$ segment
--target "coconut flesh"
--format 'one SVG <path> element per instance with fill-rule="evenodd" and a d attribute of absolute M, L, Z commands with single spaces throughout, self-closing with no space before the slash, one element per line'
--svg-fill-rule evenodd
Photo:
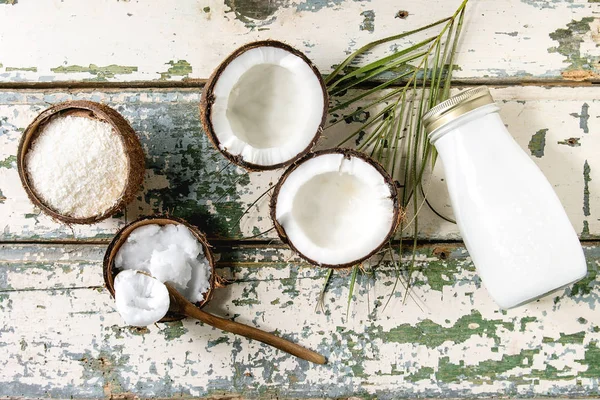
<path fill-rule="evenodd" d="M 267 167 L 288 162 L 309 148 L 320 129 L 324 113 L 325 99 L 321 79 L 304 59 L 283 48 L 264 45 L 248 49 L 230 61 L 216 78 L 212 94 L 214 98 L 210 117 L 213 132 L 219 144 L 219 149 L 233 156 L 239 156 L 246 163 Z"/>
<path fill-rule="evenodd" d="M 273 204 L 276 223 L 280 225 L 288 241 L 300 254 L 314 263 L 331 266 L 342 266 L 359 261 L 367 257 L 384 244 L 395 225 L 396 210 L 391 189 L 383 175 L 373 165 L 361 158 L 337 153 L 326 153 L 307 159 L 289 173 L 281 185 Z"/>
<path fill-rule="evenodd" d="M 118 274 L 116 280 L 124 273 L 130 271 L 141 272 L 152 276 L 157 283 L 169 283 L 193 303 L 202 302 L 211 286 L 211 266 L 204 254 L 203 246 L 186 226 L 179 224 L 170 224 L 162 226 L 155 224 L 150 224 L 139 227 L 131 232 L 116 254 L 114 267 L 123 271 Z M 117 300 L 117 309 L 127 323 L 132 324 L 127 321 L 133 319 L 127 315 L 135 313 L 138 308 L 136 303 L 122 302 L 120 307 Z M 120 293 L 115 280 L 115 299 L 122 298 L 131 299 L 135 297 L 132 293 L 126 294 Z M 158 322 L 164 315 L 152 314 L 159 317 L 150 323 Z M 133 283 L 128 286 L 121 286 L 129 290 L 136 287 Z M 144 322 L 150 320 L 146 318 Z"/>
<path fill-rule="evenodd" d="M 144 326 L 153 324 L 163 318 L 167 312 L 170 304 L 169 294 L 165 284 L 154 278 L 139 271 L 131 270 L 126 270 L 119 273 L 116 277 L 114 282 L 116 307 L 118 312 L 128 325 L 137 326 Z"/>

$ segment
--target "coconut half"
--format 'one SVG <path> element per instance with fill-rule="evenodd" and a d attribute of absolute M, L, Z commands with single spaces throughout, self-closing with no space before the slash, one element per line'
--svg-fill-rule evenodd
<path fill-rule="evenodd" d="M 248 44 L 235 51 L 214 72 L 203 90 L 200 111 L 203 126 L 209 138 L 222 154 L 232 162 L 250 170 L 268 170 L 288 165 L 310 151 L 320 136 L 325 122 L 328 103 L 326 86 L 318 70 L 304 54 L 286 44 L 275 41 L 261 41 Z"/>
<path fill-rule="evenodd" d="M 393 234 L 399 222 L 399 210 L 396 188 L 391 178 L 378 163 L 361 153 L 347 149 L 332 149 L 309 154 L 286 171 L 276 186 L 271 201 L 271 214 L 275 227 L 283 241 L 287 243 L 304 258 L 313 264 L 335 268 L 349 267 L 365 260 L 377 252 Z"/>
<path fill-rule="evenodd" d="M 116 309 L 127 324 L 133 326 L 146 326 L 156 323 L 164 317 L 169 309 L 170 301 L 168 289 L 162 282 L 140 271 L 132 270 L 126 270 L 119 273 L 116 277 L 114 282 Z"/>
<path fill-rule="evenodd" d="M 204 268 L 196 267 L 192 269 L 191 279 L 188 283 L 188 287 L 183 294 L 190 300 L 194 300 L 193 295 L 197 296 L 194 304 L 199 308 L 204 307 L 211 298 L 216 282 L 215 263 L 210 244 L 203 233 L 195 226 L 182 219 L 167 215 L 155 215 L 140 218 L 121 228 L 115 235 L 106 250 L 103 261 L 103 274 L 106 287 L 112 296 L 116 298 L 115 282 L 117 274 L 122 274 L 124 265 L 132 265 L 133 269 L 141 270 L 150 275 L 149 266 L 151 259 L 137 263 L 127 262 L 123 257 L 117 262 L 117 255 L 132 235 L 135 242 L 143 236 L 151 236 L 161 231 L 153 225 L 167 226 L 172 225 L 178 230 L 180 225 L 186 227 L 193 236 L 201 245 L 203 255 L 208 265 Z M 159 322 L 167 322 L 181 320 L 185 316 L 169 311 Z M 190 252 L 195 253 L 198 249 L 193 241 L 185 240 L 186 244 L 181 241 L 183 252 Z M 130 248 L 130 250 L 143 251 L 143 247 L 136 249 Z M 120 268 L 116 267 L 116 263 L 122 264 Z M 127 256 L 131 261 L 130 254 L 121 254 Z M 208 279 L 208 289 L 205 287 Z"/>
<path fill-rule="evenodd" d="M 52 218 L 68 224 L 93 224 L 112 216 L 136 198 L 144 180 L 145 170 L 145 155 L 138 137 L 126 119 L 115 110 L 103 104 L 84 100 L 74 100 L 57 104 L 41 112 L 28 126 L 21 137 L 17 154 L 17 168 L 21 182 L 27 195 L 34 205 Z M 77 217 L 61 213 L 45 201 L 36 189 L 27 167 L 27 156 L 33 145 L 40 136 L 46 126 L 56 118 L 61 118 L 66 116 L 81 117 L 105 122 L 111 125 L 120 138 L 127 158 L 127 176 L 125 186 L 113 206 L 99 214 L 86 217 Z M 80 188 L 98 185 L 98 181 L 90 170 L 87 179 L 82 180 Z M 66 169 L 63 173 L 70 173 Z M 94 157 L 90 153 L 89 157 Z"/>

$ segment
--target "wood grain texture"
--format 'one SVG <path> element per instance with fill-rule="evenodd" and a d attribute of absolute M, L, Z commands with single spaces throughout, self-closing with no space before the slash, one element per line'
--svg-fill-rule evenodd
<path fill-rule="evenodd" d="M 281 0 L 267 1 L 245 0 L 186 0 L 166 4 L 157 0 L 142 2 L 103 0 L 92 5 L 74 0 L 57 1 L 51 0 L 3 0 L 0 6 L 0 82 L 38 82 L 83 81 L 117 82 L 134 81 L 176 81 L 206 79 L 214 68 L 233 50 L 245 43 L 270 38 L 284 41 L 306 53 L 325 74 L 350 52 L 371 41 L 419 27 L 452 14 L 461 1 L 419 1 L 399 2 L 380 0 L 361 1 L 345 0 Z M 592 0 L 471 0 L 457 62 L 460 68 L 454 73 L 457 79 L 493 79 L 523 81 L 539 79 L 566 80 L 598 80 L 600 71 L 597 46 L 600 41 L 600 5 Z M 399 48 L 393 45 L 382 48 L 384 54 Z"/>
<path fill-rule="evenodd" d="M 0 91 L 0 239 L 6 241 L 39 240 L 93 240 L 108 241 L 121 225 L 142 215 L 168 211 L 197 225 L 212 238 L 235 240 L 251 237 L 272 227 L 268 212 L 268 196 L 264 197 L 251 211 L 242 217 L 245 210 L 277 180 L 282 171 L 249 174 L 229 164 L 210 144 L 200 128 L 197 107 L 200 95 L 196 90 L 81 90 L 77 91 Z M 146 156 L 147 168 L 143 191 L 123 214 L 92 226 L 68 226 L 54 222 L 43 214 L 28 201 L 18 178 L 15 162 L 18 142 L 22 131 L 39 112 L 54 103 L 71 99 L 88 99 L 107 103 L 123 114 L 140 136 Z M 594 239 L 600 237 L 600 178 L 597 162 L 597 150 L 600 146 L 600 101 L 596 100 L 598 88 L 499 87 L 491 90 L 501 109 L 500 114 L 511 133 L 547 176 L 557 192 L 573 224 L 583 239 Z M 419 222 L 421 239 L 460 240 L 457 227 L 436 216 L 424 205 Z M 430 200 L 436 209 L 446 215 L 452 215 L 443 178 L 442 164 L 438 163 L 436 170 L 426 186 Z M 343 122 L 326 131 L 319 148 L 334 146 L 358 127 L 363 116 L 353 121 Z M 265 240 L 277 238 L 273 231 L 259 237 Z M 409 228 L 404 234 L 410 236 Z"/>
<path fill-rule="evenodd" d="M 0 0 L 0 88 L 0 168 L 0 310 L 0 398 L 133 398 L 138 397 L 287 398 L 366 398 L 580 397 L 600 396 L 600 333 L 599 304 L 600 228 L 600 179 L 597 153 L 600 146 L 600 104 L 597 87 L 588 84 L 600 82 L 600 3 L 596 0 L 470 0 L 454 77 L 456 82 L 496 83 L 492 91 L 509 131 L 549 178 L 584 244 L 589 272 L 584 280 L 534 303 L 503 312 L 488 297 L 463 246 L 446 242 L 461 239 L 457 229 L 424 207 L 419 222 L 419 238 L 438 242 L 419 246 L 409 294 L 404 290 L 411 254 L 402 254 L 400 267 L 378 254 L 358 275 L 352 303 L 348 309 L 349 271 L 335 271 L 322 308 L 316 308 L 326 271 L 310 267 L 268 233 L 251 242 L 242 241 L 271 228 L 266 198 L 243 217 L 244 210 L 277 180 L 282 171 L 249 174 L 227 163 L 201 132 L 198 111 L 202 83 L 230 52 L 247 42 L 270 38 L 284 41 L 308 55 L 325 75 L 351 51 L 370 41 L 424 25 L 451 14 L 461 1 L 309 0 L 183 0 L 175 2 L 102 0 L 92 3 L 73 0 Z M 143 143 L 147 168 L 143 190 L 124 213 L 94 226 L 65 226 L 45 216 L 27 200 L 16 171 L 16 150 L 23 130 L 40 111 L 58 102 L 76 98 L 107 103 L 129 120 Z M 215 243 L 238 243 L 229 247 L 217 247 L 218 273 L 232 283 L 218 291 L 206 310 L 275 333 L 328 356 L 329 365 L 314 366 L 255 341 L 222 332 L 192 320 L 135 329 L 124 326 L 102 281 L 102 260 L 106 244 L 125 222 L 157 212 L 170 212 L 202 228 Z M 431 202 L 440 213 L 452 216 L 440 162 L 425 186 Z M 318 148 L 333 147 L 360 125 L 366 113 L 328 129 Z M 367 61 L 408 45 L 408 41 L 367 55 Z M 97 89 L 59 89 L 70 85 Z M 341 116 L 330 115 L 330 124 Z"/>
<path fill-rule="evenodd" d="M 508 311 L 500 311 L 486 294 L 463 247 L 456 245 L 434 245 L 419 248 L 413 288 L 405 301 L 401 283 L 393 293 L 396 271 L 386 261 L 374 269 L 374 276 L 360 273 L 350 313 L 347 317 L 348 276 L 341 272 L 335 273 L 322 310 L 314 310 L 326 271 L 309 267 L 282 248 L 221 248 L 218 273 L 233 282 L 218 291 L 207 310 L 270 331 L 321 352 L 329 358 L 327 366 L 313 366 L 260 343 L 224 333 L 191 320 L 136 329 L 124 327 L 107 292 L 102 287 L 101 260 L 105 247 L 93 245 L 2 245 L 0 251 L 0 396 L 100 398 L 127 394 L 148 397 L 239 395 L 247 397 L 358 397 L 389 399 L 401 397 L 558 396 L 598 395 L 600 322 L 596 310 L 600 297 L 597 275 L 600 250 L 593 244 L 585 247 L 590 272 L 586 280 L 529 305 Z M 387 309 L 383 307 L 390 294 L 394 295 Z"/>

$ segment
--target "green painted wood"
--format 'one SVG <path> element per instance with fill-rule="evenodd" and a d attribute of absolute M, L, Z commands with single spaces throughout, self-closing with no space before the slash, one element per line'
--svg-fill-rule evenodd
<path fill-rule="evenodd" d="M 277 180 L 282 171 L 250 174 L 228 163 L 210 144 L 201 129 L 198 115 L 199 91 L 194 89 L 136 90 L 104 90 L 0 91 L 0 241 L 40 240 L 82 240 L 109 241 L 119 227 L 140 216 L 160 212 L 169 212 L 196 224 L 212 238 L 232 240 L 251 237 L 272 227 L 268 211 L 268 195 L 242 217 L 243 212 Z M 125 212 L 111 219 L 92 226 L 68 226 L 57 223 L 45 216 L 29 202 L 21 185 L 16 169 L 16 152 L 21 133 L 36 115 L 51 104 L 72 99 L 87 99 L 107 103 L 123 114 L 140 136 L 146 156 L 147 168 L 143 191 Z M 555 188 L 575 228 L 585 240 L 600 237 L 600 170 L 595 163 L 600 145 L 600 102 L 597 98 L 597 87 L 583 88 L 508 87 L 491 89 L 498 102 L 502 118 L 517 141 L 540 167 Z M 461 240 L 456 225 L 443 221 L 424 205 L 419 222 L 419 236 L 424 239 Z M 452 213 L 443 177 L 442 164 L 438 163 L 433 175 L 425 184 L 430 201 L 437 210 L 448 216 Z M 335 146 L 358 128 L 367 116 L 366 111 L 353 120 L 344 121 L 326 130 L 318 148 Z M 270 240 L 277 237 L 272 230 L 257 239 Z M 330 116 L 329 124 L 341 119 L 341 112 Z M 403 234 L 412 236 L 410 225 Z M 346 111 L 355 111 L 359 104 Z M 356 139 L 347 145 L 356 146 Z M 371 116 L 377 110 L 369 110 Z M 344 100 L 336 97 L 335 102 Z"/>
<path fill-rule="evenodd" d="M 211 236 L 233 238 L 242 236 L 233 223 L 242 215 L 244 205 L 239 202 L 241 194 L 248 191 L 249 174 L 234 167 L 227 167 L 228 163 L 209 143 L 200 127 L 198 108 L 200 94 L 196 91 L 179 92 L 175 91 L 127 91 L 123 92 L 84 92 L 74 95 L 64 92 L 31 93 L 23 92 L 5 92 L 0 100 L 4 105 L 0 135 L 2 144 L 0 168 L 0 189 L 4 195 L 1 204 L 4 226 L 2 240 L 85 238 L 97 240 L 109 240 L 118 227 L 142 215 L 165 212 L 182 217 L 199 226 Z M 81 226 L 71 227 L 56 223 L 43 215 L 29 203 L 20 185 L 16 169 L 16 152 L 21 133 L 29 122 L 49 104 L 75 98 L 83 98 L 107 103 L 115 108 L 127 118 L 139 135 L 146 155 L 147 172 L 143 191 L 125 212 L 108 221 L 89 227 Z"/>
<path fill-rule="evenodd" d="M 217 272 L 232 283 L 217 291 L 207 310 L 281 334 L 327 355 L 329 362 L 326 366 L 313 366 L 256 342 L 226 334 L 190 320 L 136 329 L 124 327 L 103 284 L 100 265 L 105 247 L 94 245 L 0 245 L 0 396 L 79 398 L 105 398 L 119 396 L 159 397 L 237 395 L 246 397 L 313 398 L 358 396 L 362 398 L 520 396 L 598 396 L 600 327 L 597 310 L 600 294 L 597 278 L 600 252 L 596 245 L 584 246 L 590 274 L 583 281 L 527 306 L 501 312 L 486 294 L 463 247 L 451 244 L 420 246 L 408 298 L 401 282 L 394 290 L 397 271 L 387 260 L 358 277 L 349 317 L 346 313 L 349 281 L 348 272 L 334 272 L 322 309 L 315 309 L 326 271 L 306 266 L 283 248 L 255 247 L 215 249 L 221 258 Z M 405 252 L 400 270 L 404 278 L 411 255 Z"/>

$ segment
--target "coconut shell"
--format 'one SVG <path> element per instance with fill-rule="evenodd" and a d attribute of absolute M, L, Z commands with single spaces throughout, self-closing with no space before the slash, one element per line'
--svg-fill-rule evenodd
<path fill-rule="evenodd" d="M 114 265 L 116 256 L 120 248 L 125 242 L 131 232 L 140 227 L 151 224 L 155 224 L 163 226 L 170 224 L 180 224 L 187 227 L 201 244 L 205 255 L 211 268 L 210 287 L 208 291 L 204 296 L 204 301 L 195 303 L 197 307 L 201 308 L 211 299 L 217 278 L 215 271 L 215 262 L 211 247 L 206 238 L 205 234 L 200 231 L 197 227 L 190 224 L 185 220 L 171 216 L 163 215 L 155 215 L 153 216 L 143 217 L 130 223 L 118 231 L 106 250 L 103 262 L 103 274 L 106 287 L 114 299 L 115 294 L 114 285 L 114 280 L 116 276 L 120 271 Z M 169 312 L 159 322 L 177 321 L 186 317 Z"/>
<path fill-rule="evenodd" d="M 267 40 L 249 43 L 239 48 L 229 55 L 217 68 L 212 74 L 203 89 L 199 108 L 202 125 L 209 139 L 216 149 L 231 162 L 244 168 L 249 171 L 260 171 L 278 169 L 290 165 L 311 151 L 321 136 L 326 120 L 328 108 L 328 94 L 326 86 L 321 74 L 317 68 L 308 57 L 298 50 L 284 43 L 273 40 Z M 211 118 L 212 108 L 215 98 L 213 94 L 215 86 L 222 73 L 229 64 L 236 58 L 247 51 L 258 47 L 274 47 L 282 49 L 300 58 L 311 68 L 318 80 L 321 86 L 323 94 L 324 102 L 322 118 L 317 131 L 308 146 L 294 157 L 288 161 L 272 165 L 260 165 L 247 162 L 239 155 L 235 155 L 228 153 L 226 149 L 222 149 L 218 138 L 215 133 Z"/>
<path fill-rule="evenodd" d="M 142 185 L 145 173 L 145 156 L 138 137 L 125 118 L 113 109 L 103 104 L 89 101 L 79 100 L 77 101 L 69 101 L 57 104 L 40 113 L 26 129 L 21 138 L 18 149 L 17 160 L 17 169 L 23 186 L 30 200 L 45 213 L 55 219 L 68 224 L 92 224 L 112 216 L 132 201 Z M 43 199 L 36 192 L 26 170 L 25 157 L 32 144 L 48 122 L 54 118 L 67 116 L 71 115 L 96 119 L 109 123 L 121 139 L 128 162 L 128 173 L 125 186 L 117 202 L 110 208 L 101 214 L 84 218 L 76 218 L 61 214 L 44 203 Z"/>
<path fill-rule="evenodd" d="M 329 149 L 313 152 L 308 154 L 288 168 L 275 186 L 270 203 L 270 215 L 276 230 L 281 240 L 286 244 L 301 257 L 310 263 L 317 266 L 338 269 L 348 268 L 358 264 L 368 259 L 378 252 L 393 236 L 403 216 L 399 206 L 397 189 L 392 178 L 378 162 L 364 154 L 352 149 L 342 148 Z M 392 225 L 384 241 L 367 255 L 359 259 L 343 264 L 324 264 L 310 258 L 305 255 L 296 248 L 293 243 L 287 236 L 284 227 L 277 221 L 276 214 L 277 199 L 282 186 L 290 175 L 293 172 L 302 164 L 307 161 L 316 157 L 327 154 L 341 154 L 348 159 L 353 158 L 358 158 L 366 162 L 375 168 L 383 177 L 386 184 L 390 190 L 394 213 Z"/>

